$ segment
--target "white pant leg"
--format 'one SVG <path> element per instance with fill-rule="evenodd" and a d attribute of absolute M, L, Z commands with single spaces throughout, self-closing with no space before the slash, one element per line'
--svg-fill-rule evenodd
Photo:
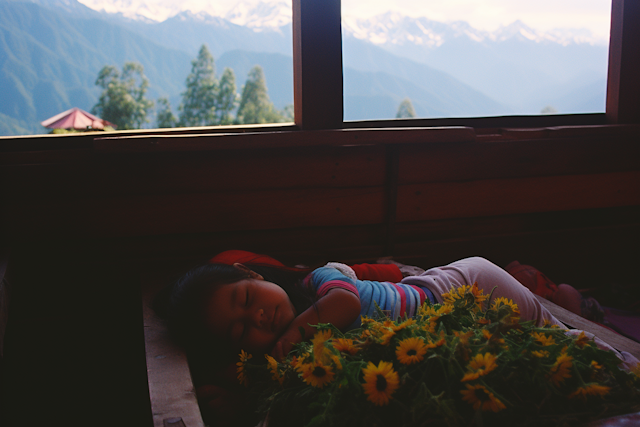
<path fill-rule="evenodd" d="M 487 296 L 496 286 L 492 299 L 503 297 L 513 300 L 518 306 L 522 321 L 535 320 L 537 326 L 542 326 L 545 321 L 564 327 L 546 308 L 542 306 L 531 291 L 520 283 L 512 276 L 500 267 L 481 257 L 471 257 L 454 262 L 446 266 L 431 268 L 421 275 L 406 277 L 402 283 L 424 286 L 432 291 L 438 300 L 442 302 L 441 294 L 447 292 L 451 289 L 466 285 L 471 286 L 475 281 Z"/>

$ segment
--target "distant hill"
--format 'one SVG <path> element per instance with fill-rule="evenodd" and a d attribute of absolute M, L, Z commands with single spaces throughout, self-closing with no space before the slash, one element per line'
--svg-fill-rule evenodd
<path fill-rule="evenodd" d="M 78 107 L 88 110 L 96 103 L 99 93 L 95 83 L 98 72 L 105 64 L 120 66 L 127 61 L 138 61 L 145 67 L 145 72 L 151 83 L 149 94 L 151 98 L 170 95 L 183 90 L 184 81 L 189 71 L 191 58 L 187 53 L 162 47 L 143 37 L 97 18 L 76 18 L 29 3 L 1 1 L 0 6 L 0 90 L 2 94 L 0 113 L 17 120 L 30 130 L 42 129 L 36 123 L 72 107 Z"/>
<path fill-rule="evenodd" d="M 269 53 L 279 53 L 292 56 L 292 36 L 291 23 L 276 30 L 270 29 L 257 33 L 250 28 L 234 24 L 223 18 L 210 16 L 205 13 L 195 14 L 188 12 L 183 12 L 160 23 L 153 23 L 121 20 L 119 24 L 146 37 L 163 46 L 188 52 L 195 57 L 201 45 L 205 42 L 213 56 L 217 58 L 226 52 L 233 50 L 242 50 Z"/>
<path fill-rule="evenodd" d="M 402 58 L 395 58 L 403 67 L 405 77 L 399 77 L 383 70 L 387 70 L 388 66 L 370 67 L 373 71 L 356 70 L 345 65 L 344 73 L 345 120 L 382 119 L 395 117 L 398 106 L 405 97 L 411 98 L 418 115 L 422 117 L 467 116 L 498 113 L 509 109 L 444 73 L 430 68 L 422 64 L 416 64 Z M 285 105 L 293 103 L 293 67 L 292 58 L 284 55 L 277 54 L 259 53 L 236 50 L 224 54 L 215 64 L 220 75 L 224 67 L 232 68 L 236 76 L 239 90 L 249 71 L 256 64 L 260 64 L 264 69 L 270 97 L 276 107 L 282 109 Z M 419 75 L 419 85 L 411 78 Z M 394 59 L 393 55 L 383 52 L 389 58 Z"/>

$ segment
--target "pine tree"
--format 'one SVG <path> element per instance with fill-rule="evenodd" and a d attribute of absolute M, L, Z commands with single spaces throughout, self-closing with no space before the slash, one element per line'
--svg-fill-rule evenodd
<path fill-rule="evenodd" d="M 192 60 L 192 69 L 186 80 L 186 91 L 182 93 L 182 102 L 179 107 L 180 115 L 179 126 L 206 126 L 218 124 L 216 114 L 216 108 L 218 93 L 218 84 L 215 74 L 215 66 L 213 57 L 205 44 L 200 49 L 197 59 Z"/>
<path fill-rule="evenodd" d="M 410 99 L 406 97 L 400 104 L 397 111 L 396 118 L 415 118 L 416 114 L 414 108 Z"/>
<path fill-rule="evenodd" d="M 169 100 L 166 98 L 158 98 L 157 103 L 158 107 L 156 119 L 156 124 L 158 128 L 171 128 L 175 127 L 177 123 L 177 119 L 173 113 L 171 107 Z"/>
<path fill-rule="evenodd" d="M 238 101 L 238 96 L 236 91 L 235 74 L 230 68 L 225 68 L 220 80 L 217 102 L 217 120 L 219 124 L 224 125 L 233 124 L 233 119 L 231 112 L 236 108 Z"/>
<path fill-rule="evenodd" d="M 97 104 L 92 109 L 92 113 L 117 125 L 119 129 L 136 129 L 141 128 L 143 124 L 148 122 L 147 114 L 153 107 L 153 102 L 145 97 L 149 84 L 148 80 L 144 74 L 144 70 L 141 64 L 133 62 L 128 62 L 124 64 L 121 74 L 115 66 L 105 66 L 100 70 L 95 84 L 104 89 Z"/>
<path fill-rule="evenodd" d="M 242 91 L 242 95 L 237 115 L 237 123 L 244 124 L 257 124 L 281 122 L 283 118 L 270 101 L 267 91 L 266 81 L 262 67 L 256 65 L 251 70 Z"/>

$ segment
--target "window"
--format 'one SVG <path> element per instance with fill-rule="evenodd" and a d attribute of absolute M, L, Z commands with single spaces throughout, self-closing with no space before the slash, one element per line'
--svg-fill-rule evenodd
<path fill-rule="evenodd" d="M 467 117 L 604 112 L 610 26 L 611 0 L 592 0 L 578 4 L 574 1 L 466 0 L 416 2 L 412 0 L 398 0 L 382 3 L 357 0 L 342 0 L 342 12 L 345 120 L 388 119 L 396 117 Z"/>
<path fill-rule="evenodd" d="M 340 2 L 336 0 L 320 2 L 296 0 L 294 4 L 294 92 L 297 124 L 306 129 L 346 127 L 401 125 L 402 121 L 344 123 L 337 118 L 342 116 L 342 80 L 337 82 L 336 74 L 343 69 L 342 55 L 339 28 Z M 538 126 L 616 123 L 630 123 L 638 121 L 639 112 L 638 100 L 640 91 L 638 84 L 632 76 L 639 72 L 637 40 L 640 16 L 638 3 L 627 0 L 613 0 L 612 5 L 612 23 L 607 83 L 607 114 L 554 115 L 550 116 L 516 116 L 488 118 L 409 120 L 404 125 L 467 125 L 479 127 L 506 126 Z M 621 85 L 626 89 L 621 92 Z"/>

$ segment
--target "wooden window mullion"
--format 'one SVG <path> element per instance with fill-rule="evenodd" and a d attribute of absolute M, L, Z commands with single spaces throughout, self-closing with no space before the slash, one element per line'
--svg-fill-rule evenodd
<path fill-rule="evenodd" d="M 341 0 L 293 0 L 293 51 L 294 73 L 294 101 L 295 123 L 302 129 L 329 129 L 342 128 L 343 118 L 343 84 L 342 61 L 341 12 Z"/>
<path fill-rule="evenodd" d="M 606 113 L 607 123 L 622 124 L 640 123 L 640 0 L 612 0 L 611 31 L 609 53 L 609 63 L 607 87 Z"/>

